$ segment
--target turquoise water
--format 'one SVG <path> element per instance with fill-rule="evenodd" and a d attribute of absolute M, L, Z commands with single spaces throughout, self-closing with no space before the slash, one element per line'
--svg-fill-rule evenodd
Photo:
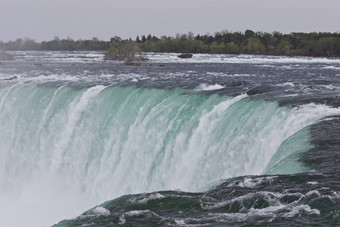
<path fill-rule="evenodd" d="M 83 89 L 76 89 L 69 87 L 39 87 L 18 85 L 10 88 L 1 89 L 1 147 L 3 156 L 1 168 L 2 188 L 18 184 L 25 178 L 29 178 L 35 171 L 49 172 L 74 180 L 76 186 L 94 196 L 99 196 L 102 200 L 107 196 L 116 196 L 124 194 L 164 189 L 176 189 L 196 191 L 209 184 L 226 178 L 249 174 L 278 173 L 286 173 L 285 165 L 291 166 L 289 162 L 285 164 L 278 161 L 289 152 L 294 154 L 312 148 L 308 141 L 308 132 L 298 132 L 303 128 L 315 122 L 327 113 L 312 107 L 293 109 L 262 101 L 251 101 L 244 94 L 234 98 L 215 95 L 183 95 L 184 90 L 179 89 L 175 90 L 140 89 L 133 87 L 106 87 L 101 85 Z M 293 170 L 290 166 L 290 172 L 300 172 L 306 170 L 297 162 Z"/>
<path fill-rule="evenodd" d="M 189 90 L 181 89 L 165 90 L 100 85 L 84 88 L 76 88 L 64 85 L 60 87 L 18 84 L 0 89 L 0 147 L 1 151 L 0 170 L 0 189 L 6 201 L 9 193 L 17 193 L 14 200 L 18 205 L 23 201 L 22 209 L 45 210 L 44 206 L 55 207 L 55 211 L 45 213 L 59 213 L 51 220 L 55 223 L 67 215 L 74 215 L 100 202 L 126 194 L 178 189 L 184 191 L 199 192 L 218 184 L 221 180 L 233 177 L 247 175 L 297 173 L 311 170 L 298 161 L 298 153 L 306 151 L 311 148 L 307 127 L 325 116 L 337 113 L 336 109 L 320 105 L 308 104 L 296 108 L 281 107 L 275 102 L 257 101 L 249 99 L 248 95 L 240 95 L 235 97 L 199 94 L 184 94 Z M 70 209 L 62 209 L 64 205 Z"/>

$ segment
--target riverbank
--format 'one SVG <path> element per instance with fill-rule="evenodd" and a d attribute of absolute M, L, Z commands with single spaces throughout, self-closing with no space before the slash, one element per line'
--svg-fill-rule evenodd
<path fill-rule="evenodd" d="M 128 41 L 137 46 L 139 51 L 144 52 L 177 53 L 200 53 L 223 54 L 242 54 L 265 55 L 288 56 L 336 57 L 340 57 L 340 33 L 327 33 L 323 32 L 283 34 L 279 32 L 268 33 L 262 32 L 255 32 L 251 30 L 247 30 L 244 32 L 229 32 L 227 31 L 217 32 L 213 35 L 208 34 L 202 35 L 199 34 L 195 36 L 193 33 L 182 34 L 178 34 L 174 37 L 168 36 L 155 37 L 150 34 L 146 36 L 136 37 L 135 40 L 130 39 L 123 39 L 117 36 L 113 37 L 108 41 L 102 41 L 96 38 L 89 40 L 85 40 L 61 39 L 57 37 L 50 41 L 44 41 L 39 43 L 29 38 L 6 42 L 0 42 L 0 50 L 11 51 L 32 51 L 36 50 L 61 51 L 106 51 L 110 48 L 119 46 Z"/>

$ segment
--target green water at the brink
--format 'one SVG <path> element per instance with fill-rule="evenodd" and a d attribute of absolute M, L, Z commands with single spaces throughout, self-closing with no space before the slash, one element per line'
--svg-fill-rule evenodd
<path fill-rule="evenodd" d="M 180 89 L 170 90 L 144 89 L 133 87 L 113 87 L 97 86 L 80 89 L 66 86 L 54 87 L 27 85 L 16 85 L 0 89 L 0 190 L 19 190 L 30 182 L 38 182 L 44 185 L 44 179 L 58 179 L 64 182 L 69 182 L 68 186 L 77 192 L 82 193 L 95 204 L 125 194 L 174 189 L 186 191 L 202 191 L 223 179 L 242 175 L 295 173 L 309 171 L 302 163 L 298 162 L 298 154 L 310 149 L 308 126 L 316 122 L 323 117 L 333 114 L 336 110 L 324 106 L 311 104 L 295 108 L 279 107 L 277 103 L 251 100 L 245 95 L 234 97 L 214 95 L 192 95 L 182 94 L 187 91 Z M 68 190 L 65 186 L 61 191 Z"/>

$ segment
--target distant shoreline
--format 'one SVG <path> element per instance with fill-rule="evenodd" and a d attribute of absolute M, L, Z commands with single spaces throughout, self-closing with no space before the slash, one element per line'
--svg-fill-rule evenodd
<path fill-rule="evenodd" d="M 340 57 L 340 33 L 296 33 L 284 34 L 277 32 L 270 33 L 256 32 L 247 29 L 245 32 L 218 32 L 213 35 L 194 35 L 193 33 L 181 34 L 177 34 L 175 37 L 165 36 L 158 37 L 150 35 L 137 36 L 135 40 L 129 39 L 122 39 L 116 36 L 107 41 L 102 41 L 96 38 L 89 40 L 84 40 L 60 39 L 57 37 L 50 41 L 35 42 L 34 40 L 27 38 L 14 41 L 4 42 L 0 42 L 0 51 L 98 51 L 106 51 L 113 47 L 118 47 L 123 43 L 129 42 L 137 47 L 140 52 L 178 53 L 207 54 L 244 54 L 257 55 L 280 56 L 290 56 L 295 57 L 299 56 L 312 57 Z"/>

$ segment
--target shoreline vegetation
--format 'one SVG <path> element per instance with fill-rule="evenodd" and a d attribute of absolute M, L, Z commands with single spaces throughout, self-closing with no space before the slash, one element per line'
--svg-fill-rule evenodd
<path fill-rule="evenodd" d="M 146 60 L 141 53 L 146 52 L 154 52 L 193 53 L 236 54 L 270 55 L 285 56 L 300 56 L 323 57 L 340 57 L 340 33 L 319 33 L 315 32 L 311 33 L 297 33 L 283 34 L 279 32 L 268 33 L 260 32 L 255 32 L 251 30 L 247 30 L 244 32 L 229 32 L 227 31 L 217 32 L 213 35 L 208 34 L 204 35 L 195 35 L 190 32 L 186 34 L 177 34 L 175 37 L 165 36 L 158 37 L 150 35 L 137 36 L 135 40 L 129 39 L 123 39 L 117 36 L 110 39 L 110 41 L 102 41 L 97 38 L 93 38 L 90 40 L 83 40 L 61 39 L 57 37 L 50 41 L 36 42 L 32 39 L 27 38 L 14 41 L 4 42 L 0 42 L 0 50 L 5 51 L 89 51 L 106 51 L 106 60 L 126 60 L 131 61 Z"/>

